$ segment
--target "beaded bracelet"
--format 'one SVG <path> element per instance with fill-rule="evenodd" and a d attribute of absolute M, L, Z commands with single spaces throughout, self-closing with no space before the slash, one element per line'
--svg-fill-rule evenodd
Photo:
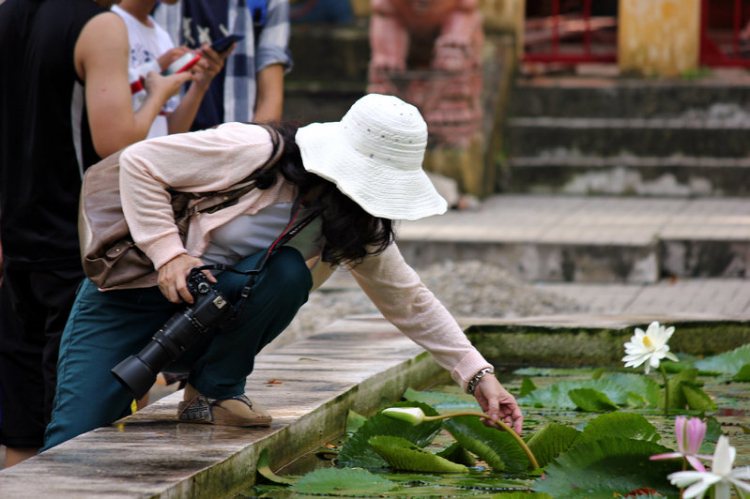
<path fill-rule="evenodd" d="M 494 374 L 494 369 L 489 367 L 481 370 L 476 374 L 472 378 L 469 382 L 467 388 L 467 393 L 473 395 L 476 387 L 482 378 L 487 374 Z"/>

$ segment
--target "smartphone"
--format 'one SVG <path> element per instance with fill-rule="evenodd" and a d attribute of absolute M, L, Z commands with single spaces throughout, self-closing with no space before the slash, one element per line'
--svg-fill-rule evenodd
<path fill-rule="evenodd" d="M 243 39 L 244 39 L 244 35 L 235 34 L 231 34 L 216 41 L 211 45 L 211 49 L 218 53 L 222 53 L 229 49 L 234 43 Z"/>
<path fill-rule="evenodd" d="M 200 60 L 201 56 L 199 54 L 188 52 L 182 56 L 175 61 L 166 69 L 160 74 L 167 76 L 185 71 L 191 68 Z"/>

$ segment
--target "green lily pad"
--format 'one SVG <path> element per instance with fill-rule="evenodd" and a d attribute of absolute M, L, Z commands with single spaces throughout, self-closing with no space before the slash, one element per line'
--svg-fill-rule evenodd
<path fill-rule="evenodd" d="M 746 382 L 750 381 L 750 364 L 744 364 L 737 373 L 733 379 L 733 381 L 738 382 Z"/>
<path fill-rule="evenodd" d="M 532 392 L 538 388 L 530 378 L 523 378 L 520 390 L 519 397 L 524 397 Z"/>
<path fill-rule="evenodd" d="M 481 412 L 481 408 L 473 397 L 467 395 L 463 396 L 458 396 L 442 393 L 426 391 L 416 391 L 410 388 L 404 392 L 402 396 L 405 400 L 422 402 L 432 407 L 441 414 L 462 411 L 477 411 Z"/>
<path fill-rule="evenodd" d="M 616 412 L 601 415 L 590 421 L 584 428 L 579 440 L 579 442 L 597 440 L 611 437 L 615 435 L 620 438 L 649 441 L 655 443 L 659 441 L 661 437 L 656 429 L 644 416 L 632 413 Z"/>
<path fill-rule="evenodd" d="M 455 463 L 461 464 L 468 467 L 472 467 L 476 465 L 476 460 L 473 455 L 456 442 L 437 454 L 439 456 Z"/>
<path fill-rule="evenodd" d="M 524 480 L 501 477 L 488 476 L 485 474 L 480 474 L 476 476 L 466 475 L 448 475 L 439 480 L 442 485 L 476 490 L 491 491 L 498 491 L 510 489 L 528 489 L 531 483 L 531 480 Z"/>
<path fill-rule="evenodd" d="M 684 382 L 694 383 L 697 378 L 698 370 L 694 368 L 690 368 L 682 371 L 672 376 L 668 379 L 669 393 L 670 398 L 669 403 L 670 408 L 675 409 L 684 409 L 687 405 L 687 400 L 680 385 Z M 660 408 L 664 408 L 664 401 L 665 393 L 663 390 L 660 394 L 658 406 Z"/>
<path fill-rule="evenodd" d="M 417 401 L 432 406 L 436 404 L 448 402 L 452 403 L 470 401 L 474 398 L 464 398 L 453 395 L 438 392 L 428 391 L 418 391 L 408 388 L 402 395 L 402 399 L 409 401 Z"/>
<path fill-rule="evenodd" d="M 689 408 L 708 411 L 713 411 L 717 410 L 717 405 L 702 389 L 689 383 L 684 382 L 680 384 L 683 395 Z"/>
<path fill-rule="evenodd" d="M 727 352 L 701 359 L 694 362 L 693 366 L 702 372 L 713 373 L 718 373 L 731 376 L 736 375 L 745 364 L 750 364 L 750 343 Z"/>
<path fill-rule="evenodd" d="M 269 453 L 267 448 L 262 450 L 257 463 L 257 470 L 259 474 L 268 480 L 276 484 L 291 485 L 296 484 L 300 477 L 282 476 L 277 475 L 271 470 Z"/>
<path fill-rule="evenodd" d="M 499 493 L 494 495 L 489 499 L 553 499 L 553 497 L 548 494 L 544 493 L 515 492 L 507 492 L 505 493 Z"/>
<path fill-rule="evenodd" d="M 652 442 L 618 438 L 606 438 L 577 444 L 554 461 L 548 465 L 544 476 L 535 481 L 532 487 L 532 491 L 548 493 L 556 499 L 569 499 L 618 497 L 614 494 L 624 495 L 639 488 L 648 487 L 672 499 L 679 499 L 679 490 L 668 483 L 667 474 L 681 470 L 681 463 L 674 461 L 650 461 L 649 456 L 656 454 L 670 452 L 667 448 Z"/>
<path fill-rule="evenodd" d="M 568 394 L 571 390 L 582 389 L 591 389 L 604 393 L 615 405 L 625 405 L 631 398 L 631 393 L 638 393 L 647 400 L 653 400 L 658 392 L 658 386 L 654 381 L 639 375 L 625 374 L 616 374 L 597 380 L 592 379 L 584 380 L 561 381 L 545 388 L 540 388 L 523 397 L 518 398 L 518 403 L 525 406 L 542 407 L 552 407 L 566 409 L 573 409 L 577 407 Z"/>
<path fill-rule="evenodd" d="M 568 396 L 579 409 L 589 412 L 606 412 L 618 410 L 620 408 L 614 403 L 603 393 L 593 389 L 586 388 L 572 389 L 568 392 Z"/>
<path fill-rule="evenodd" d="M 316 470 L 302 477 L 292 488 L 294 492 L 305 494 L 343 496 L 376 496 L 395 488 L 398 484 L 362 469 L 346 469 L 326 468 Z"/>
<path fill-rule="evenodd" d="M 347 414 L 346 431 L 348 433 L 353 433 L 357 431 L 367 420 L 365 416 L 355 412 L 350 409 Z"/>
<path fill-rule="evenodd" d="M 337 466 L 343 467 L 380 468 L 387 466 L 386 461 L 369 445 L 368 441 L 371 437 L 379 435 L 399 436 L 411 442 L 419 447 L 424 447 L 430 443 L 442 427 L 441 421 L 426 422 L 416 425 L 412 425 L 408 422 L 384 416 L 381 411 L 368 419 L 349 439 L 342 448 L 337 460 Z M 436 410 L 422 402 L 397 402 L 393 407 L 420 407 L 426 415 L 433 416 L 438 414 Z"/>
<path fill-rule="evenodd" d="M 628 401 L 621 401 L 613 399 L 614 402 L 623 405 L 634 398 L 640 399 L 650 406 L 655 407 L 658 402 L 660 390 L 658 383 L 649 377 L 643 375 L 628 373 L 615 373 L 607 376 L 605 379 L 619 386 L 626 391 L 628 397 Z"/>
<path fill-rule="evenodd" d="M 448 460 L 424 450 L 401 437 L 387 436 L 374 436 L 367 441 L 373 448 L 389 465 L 393 469 L 398 470 L 443 473 L 460 473 L 469 471 L 466 466 Z"/>
<path fill-rule="evenodd" d="M 585 376 L 590 375 L 596 372 L 597 368 L 564 368 L 542 367 L 526 367 L 517 369 L 512 373 L 519 376 L 536 376 L 540 377 L 545 376 L 551 377 L 560 376 Z"/>
<path fill-rule="evenodd" d="M 529 468 L 529 460 L 524 451 L 516 440 L 505 431 L 485 426 L 477 416 L 453 417 L 445 421 L 445 427 L 453 436 L 460 445 L 474 454 L 487 463 L 495 471 L 521 472 Z"/>
<path fill-rule="evenodd" d="M 530 437 L 526 443 L 534 455 L 540 467 L 544 467 L 566 450 L 574 443 L 581 433 L 574 428 L 555 423 L 548 423 L 540 428 Z"/>

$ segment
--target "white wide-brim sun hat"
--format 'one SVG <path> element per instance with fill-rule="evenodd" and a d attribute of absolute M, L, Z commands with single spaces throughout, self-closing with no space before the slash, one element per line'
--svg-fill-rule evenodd
<path fill-rule="evenodd" d="M 447 209 L 447 203 L 437 192 L 422 167 L 427 141 L 427 126 L 417 108 L 396 97 L 377 94 L 370 94 L 358 99 L 339 122 L 315 123 L 300 128 L 295 137 L 300 150 L 304 168 L 332 182 L 346 195 L 373 216 L 395 220 L 413 220 L 444 213 Z"/>

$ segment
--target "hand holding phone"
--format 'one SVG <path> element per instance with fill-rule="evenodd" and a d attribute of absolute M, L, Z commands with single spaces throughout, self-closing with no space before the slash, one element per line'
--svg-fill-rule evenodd
<path fill-rule="evenodd" d="M 244 35 L 235 34 L 231 34 L 227 36 L 215 41 L 210 47 L 211 49 L 220 54 L 226 51 L 235 43 L 240 40 L 244 39 Z"/>
<path fill-rule="evenodd" d="M 201 56 L 198 54 L 192 52 L 188 52 L 176 60 L 165 69 L 161 74 L 164 76 L 168 76 L 174 74 L 183 72 L 188 70 L 191 68 L 200 60 Z"/>

